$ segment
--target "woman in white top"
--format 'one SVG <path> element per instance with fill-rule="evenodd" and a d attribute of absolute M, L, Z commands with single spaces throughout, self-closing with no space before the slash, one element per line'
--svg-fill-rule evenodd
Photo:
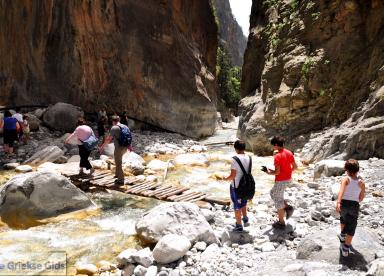
<path fill-rule="evenodd" d="M 343 256 L 347 257 L 349 254 L 353 237 L 357 226 L 357 222 L 359 211 L 359 203 L 364 199 L 365 195 L 365 183 L 358 177 L 359 165 L 358 160 L 351 159 L 346 162 L 344 167 L 348 175 L 342 179 L 341 186 L 339 192 L 336 206 L 336 210 L 340 213 L 340 222 L 341 232 L 338 236 L 341 242 L 340 249 Z"/>

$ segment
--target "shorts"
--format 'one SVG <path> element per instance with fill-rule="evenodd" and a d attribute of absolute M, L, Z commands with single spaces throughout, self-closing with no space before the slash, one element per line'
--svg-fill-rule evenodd
<path fill-rule="evenodd" d="M 274 202 L 276 209 L 281 209 L 285 208 L 284 195 L 285 187 L 286 189 L 287 185 L 292 181 L 289 180 L 287 181 L 275 181 L 275 183 L 273 187 L 270 192 L 270 195 L 271 197 Z"/>
<path fill-rule="evenodd" d="M 344 228 L 342 232 L 343 233 L 352 236 L 354 236 L 357 225 L 357 222 L 359 213 L 359 209 L 360 205 L 357 201 L 346 200 L 342 200 L 340 206 L 341 210 L 340 211 L 340 224 L 344 224 Z"/>
<path fill-rule="evenodd" d="M 245 199 L 238 199 L 236 194 L 235 189 L 233 186 L 230 186 L 230 196 L 233 203 L 233 207 L 235 211 L 239 210 L 246 206 L 247 204 L 247 200 Z"/>
<path fill-rule="evenodd" d="M 13 147 L 15 141 L 18 140 L 18 137 L 16 129 L 4 129 L 3 135 L 4 139 L 4 144 L 8 145 L 9 147 Z"/>

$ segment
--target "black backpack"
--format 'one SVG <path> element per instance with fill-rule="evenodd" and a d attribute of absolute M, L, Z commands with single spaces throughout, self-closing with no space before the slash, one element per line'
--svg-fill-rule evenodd
<path fill-rule="evenodd" d="M 232 157 L 239 165 L 243 173 L 243 175 L 240 180 L 237 188 L 235 188 L 235 192 L 238 198 L 241 199 L 245 199 L 249 200 L 253 198 L 255 193 L 255 182 L 253 177 L 251 173 L 252 167 L 252 158 L 249 156 L 250 159 L 249 170 L 250 171 L 246 172 L 240 160 L 237 156 Z"/>

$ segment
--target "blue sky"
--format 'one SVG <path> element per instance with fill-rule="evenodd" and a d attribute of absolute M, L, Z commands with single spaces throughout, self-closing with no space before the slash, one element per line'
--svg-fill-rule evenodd
<path fill-rule="evenodd" d="M 253 0 L 229 0 L 231 6 L 232 12 L 234 15 L 237 21 L 242 28 L 245 36 L 248 36 L 249 30 L 249 16 L 251 11 L 252 1 Z"/>

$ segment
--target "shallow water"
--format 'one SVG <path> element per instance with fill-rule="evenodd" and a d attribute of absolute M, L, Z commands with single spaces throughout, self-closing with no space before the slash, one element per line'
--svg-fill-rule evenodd
<path fill-rule="evenodd" d="M 28 261 L 41 262 L 48 259 L 53 251 L 64 252 L 68 259 L 70 268 L 66 272 L 70 275 L 74 273 L 74 263 L 96 263 L 101 260 L 115 261 L 115 257 L 124 249 L 141 246 L 135 235 L 134 222 L 147 210 L 161 203 L 157 200 L 127 195 L 117 192 L 103 193 L 89 194 L 98 207 L 97 212 L 79 212 L 50 220 L 41 225 L 24 230 L 16 230 L 10 229 L 0 223 L 0 265 L 12 261 Z M 234 154 L 233 146 L 222 145 L 209 146 L 207 154 L 211 161 L 209 167 L 180 167 L 170 171 L 165 181 L 168 184 L 187 186 L 194 190 L 203 191 L 216 198 L 229 198 L 229 181 L 216 181 L 215 174 L 228 175 L 230 171 L 230 159 Z M 256 182 L 257 195 L 267 193 L 273 183 L 273 178 L 260 171 L 260 165 L 272 165 L 272 158 L 253 156 L 253 172 Z M 216 135 L 205 140 L 201 143 L 211 143 L 221 141 L 234 141 L 236 129 L 219 130 Z M 12 173 L 1 171 L 0 176 L 0 185 L 12 176 Z M 173 156 L 166 156 L 165 161 Z"/>

